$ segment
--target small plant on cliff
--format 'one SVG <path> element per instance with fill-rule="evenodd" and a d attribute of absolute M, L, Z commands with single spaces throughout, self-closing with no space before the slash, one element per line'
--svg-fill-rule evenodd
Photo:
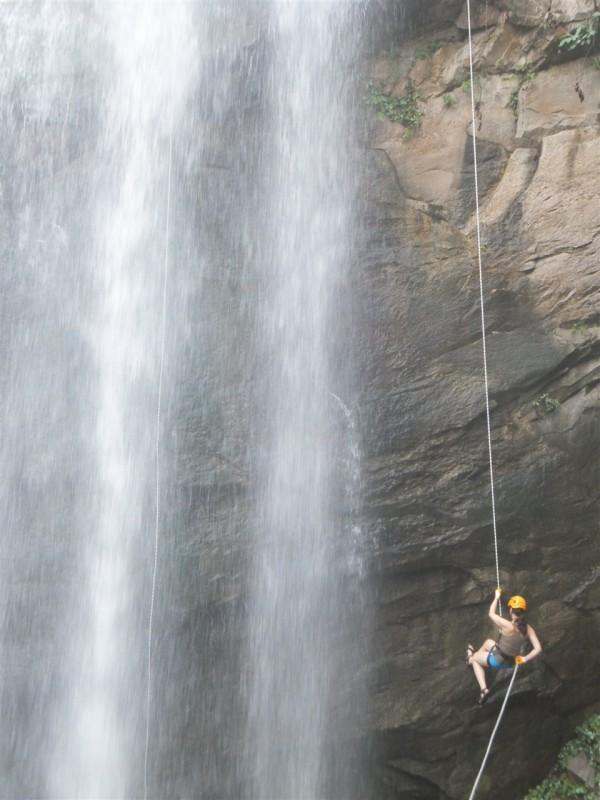
<path fill-rule="evenodd" d="M 380 118 L 386 118 L 394 122 L 398 122 L 408 129 L 416 129 L 420 124 L 424 113 L 419 104 L 420 98 L 413 82 L 409 80 L 404 94 L 400 96 L 392 94 L 386 91 L 385 86 L 381 83 L 370 83 L 368 87 L 370 104 L 375 110 Z"/>
<path fill-rule="evenodd" d="M 593 314 L 589 314 L 581 319 L 574 320 L 569 326 L 570 329 L 576 333 L 587 333 L 592 328 L 596 328 L 600 326 L 600 311 Z"/>
<path fill-rule="evenodd" d="M 441 46 L 441 43 L 437 41 L 432 41 L 420 45 L 416 47 L 415 54 L 415 58 L 418 60 L 427 60 L 433 56 Z"/>
<path fill-rule="evenodd" d="M 515 67 L 514 71 L 518 78 L 518 87 L 511 93 L 510 100 L 510 106 L 515 116 L 518 116 L 519 98 L 521 89 L 526 86 L 534 80 L 536 76 L 536 73 L 531 64 L 525 62 L 525 64 Z"/>
<path fill-rule="evenodd" d="M 443 97 L 444 106 L 447 108 L 451 108 L 452 107 L 456 104 L 456 100 L 453 94 L 445 94 Z"/>
<path fill-rule="evenodd" d="M 487 73 L 485 69 L 481 68 L 478 72 L 474 74 L 474 84 L 473 84 L 475 91 L 481 91 L 481 80 Z M 472 82 L 469 76 L 461 83 L 460 87 L 466 95 L 470 95 L 471 93 Z"/>
<path fill-rule="evenodd" d="M 514 67 L 514 72 L 518 75 L 522 85 L 532 82 L 536 78 L 536 73 L 534 68 L 532 64 L 527 61 L 525 64 Z"/>
<path fill-rule="evenodd" d="M 597 44 L 599 39 L 600 19 L 600 11 L 595 11 L 588 21 L 577 26 L 573 32 L 563 35 L 559 42 L 559 48 L 564 51 L 585 50 L 590 51 Z"/>
<path fill-rule="evenodd" d="M 538 416 L 544 416 L 558 409 L 561 405 L 559 400 L 550 396 L 546 393 L 544 393 L 535 400 L 533 404 L 535 410 Z"/>
<path fill-rule="evenodd" d="M 584 334 L 588 332 L 590 325 L 584 320 L 579 320 L 572 325 L 571 328 L 573 331 L 579 334 Z"/>
<path fill-rule="evenodd" d="M 519 102 L 520 90 L 520 86 L 513 91 L 510 96 L 510 106 L 512 110 L 515 117 L 518 117 Z"/>
<path fill-rule="evenodd" d="M 576 321 L 570 326 L 572 330 L 578 333 L 586 333 L 592 328 L 600 325 L 600 313 L 594 313 L 596 314 L 589 315 L 585 318 Z"/>

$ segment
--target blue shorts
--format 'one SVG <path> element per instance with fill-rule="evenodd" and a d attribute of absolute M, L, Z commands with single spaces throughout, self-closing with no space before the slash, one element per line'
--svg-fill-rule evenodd
<path fill-rule="evenodd" d="M 494 653 L 495 648 L 493 648 L 488 652 L 487 661 L 488 666 L 494 669 L 511 669 L 514 665 L 514 663 L 511 663 L 500 658 L 500 660 L 497 660 Z"/>

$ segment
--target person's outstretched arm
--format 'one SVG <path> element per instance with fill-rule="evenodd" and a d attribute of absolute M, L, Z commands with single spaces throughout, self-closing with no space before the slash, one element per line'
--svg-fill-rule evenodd
<path fill-rule="evenodd" d="M 496 613 L 496 609 L 501 593 L 497 588 L 495 592 L 494 598 L 490 606 L 488 614 L 489 618 L 502 630 L 506 630 L 510 629 L 511 625 L 508 621 Z"/>

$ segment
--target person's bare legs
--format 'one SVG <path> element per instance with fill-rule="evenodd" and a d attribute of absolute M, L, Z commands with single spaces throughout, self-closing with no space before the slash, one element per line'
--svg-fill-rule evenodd
<path fill-rule="evenodd" d="M 488 692 L 486 681 L 485 670 L 487 666 L 487 659 L 489 651 L 495 644 L 494 640 L 488 639 L 482 645 L 479 650 L 468 657 L 468 663 L 472 666 L 475 677 L 482 692 Z"/>

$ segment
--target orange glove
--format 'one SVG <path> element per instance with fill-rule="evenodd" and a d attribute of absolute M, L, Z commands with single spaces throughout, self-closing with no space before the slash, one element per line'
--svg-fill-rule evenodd
<path fill-rule="evenodd" d="M 525 663 L 523 657 L 519 656 L 516 656 L 515 659 L 515 663 L 518 665 L 520 665 Z"/>

